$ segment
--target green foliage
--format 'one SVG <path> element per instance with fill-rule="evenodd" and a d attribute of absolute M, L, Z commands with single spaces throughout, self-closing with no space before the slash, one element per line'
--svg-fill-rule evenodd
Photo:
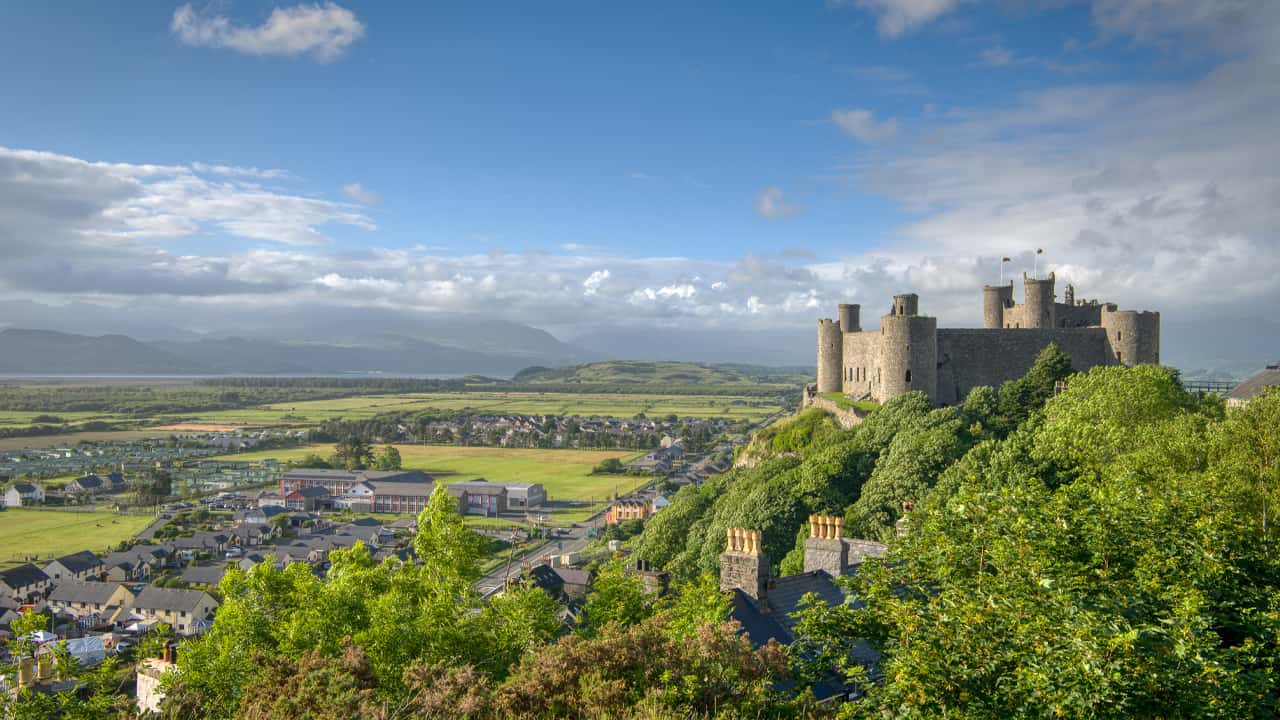
<path fill-rule="evenodd" d="M 445 582 L 471 581 L 479 576 L 479 548 L 477 536 L 464 526 L 463 519 L 458 510 L 457 501 L 447 490 L 443 484 L 437 484 L 430 497 L 427 505 L 418 516 L 418 531 L 413 540 L 417 558 L 422 561 L 425 572 Z"/>
<path fill-rule="evenodd" d="M 650 615 L 652 611 L 651 599 L 644 591 L 642 583 L 638 576 L 625 570 L 621 560 L 611 560 L 603 565 L 597 573 L 587 597 L 584 612 L 586 623 L 583 629 L 589 635 L 597 634 L 607 626 L 613 624 L 625 627 L 636 624 Z"/>
<path fill-rule="evenodd" d="M 674 588 L 673 593 L 663 600 L 663 607 L 667 620 L 665 628 L 669 637 L 674 640 L 693 638 L 702 627 L 716 627 L 728 620 L 732 609 L 731 595 L 720 590 L 718 577 L 711 574 L 703 574 Z"/>
<path fill-rule="evenodd" d="M 315 469 L 333 469 L 333 462 L 317 453 L 308 453 L 299 460 L 291 463 L 292 467 Z"/>
<path fill-rule="evenodd" d="M 1164 367 L 1146 365 L 1130 368 L 1117 366 L 1095 367 L 1090 372 L 1074 376 L 1065 391 L 1046 406 L 1044 423 L 1037 432 L 1035 458 L 1078 472 L 1102 473 L 1115 458 L 1141 445 L 1144 429 L 1195 407 L 1197 402 L 1183 388 L 1176 371 Z"/>
<path fill-rule="evenodd" d="M 1022 423 L 1035 411 L 1042 407 L 1053 395 L 1057 382 L 1067 379 L 1073 372 L 1070 359 L 1056 344 L 1050 343 L 1039 354 L 1031 369 L 1023 377 L 1002 383 L 998 396 L 998 411 L 991 421 L 992 428 L 1002 437 Z"/>
<path fill-rule="evenodd" d="M 147 658 L 163 658 L 165 646 L 174 638 L 173 628 L 165 622 L 158 622 L 143 636 L 138 645 L 137 655 L 138 659 Z"/>
<path fill-rule="evenodd" d="M 622 462 L 617 458 L 608 458 L 593 467 L 592 474 L 620 474 L 625 472 L 625 468 Z"/>
<path fill-rule="evenodd" d="M 356 470 L 368 468 L 374 461 L 373 451 L 369 443 L 359 436 L 350 436 L 343 439 L 335 446 L 334 465 L 340 468 L 348 470 Z"/>
<path fill-rule="evenodd" d="M 950 407 L 931 412 L 912 425 L 903 427 L 894 437 L 887 450 L 880 458 L 856 501 L 849 506 L 845 515 L 852 533 L 857 536 L 871 538 L 886 538 L 892 535 L 897 520 L 901 515 L 904 501 L 918 501 L 928 493 L 944 470 L 968 450 L 969 445 L 963 432 L 965 425 L 959 412 Z"/>
<path fill-rule="evenodd" d="M 373 469 L 384 471 L 391 471 L 401 469 L 402 465 L 401 455 L 396 447 L 388 445 L 384 447 L 375 454 L 372 463 Z"/>
<path fill-rule="evenodd" d="M 794 651 L 800 676 L 810 682 L 834 667 L 852 681 L 865 681 L 865 669 L 853 659 L 858 638 L 880 651 L 883 683 L 863 683 L 865 698 L 843 709 L 849 717 L 1261 717 L 1275 714 L 1280 613 L 1280 565 L 1268 551 L 1268 538 L 1260 532 L 1260 499 L 1275 500 L 1278 488 L 1245 478 L 1238 463 L 1256 463 L 1277 445 L 1274 421 L 1247 422 L 1229 413 L 1226 419 L 1186 397 L 1170 370 L 1102 367 L 1072 379 L 1069 388 L 1004 441 L 983 441 L 943 471 L 936 490 L 916 507 L 907 537 L 892 544 L 889 563 L 868 562 L 851 584 L 866 606 L 815 607 L 805 612 L 798 628 L 803 641 Z M 1276 418 L 1275 406 L 1254 411 L 1262 418 Z"/>

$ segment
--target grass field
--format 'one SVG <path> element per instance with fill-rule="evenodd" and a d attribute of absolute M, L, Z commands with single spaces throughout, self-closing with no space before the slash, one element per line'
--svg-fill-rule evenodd
<path fill-rule="evenodd" d="M 177 431 L 166 427 L 177 424 L 252 427 L 305 427 L 336 418 L 361 419 L 389 412 L 453 411 L 619 417 L 629 418 L 641 413 L 651 416 L 719 417 L 731 420 L 758 420 L 778 410 L 780 406 L 768 400 L 727 395 L 701 396 L 693 395 L 508 392 L 481 392 L 373 395 L 261 405 L 247 408 L 158 415 L 148 418 L 122 414 L 77 412 L 49 413 L 68 423 L 95 421 L 155 426 L 151 429 L 72 433 L 60 435 L 0 439 L 0 451 L 76 443 L 82 440 L 124 440 L 165 436 Z M 0 411 L 0 429 L 29 427 L 40 413 L 24 411 Z"/>
<path fill-rule="evenodd" d="M 449 411 L 471 410 L 480 412 L 630 417 L 642 412 L 650 416 L 713 417 L 754 420 L 764 417 L 778 409 L 776 404 L 753 405 L 751 400 L 729 396 L 697 396 L 630 394 L 580 394 L 513 392 L 471 392 L 457 393 L 366 396 L 267 405 L 243 409 L 207 412 L 187 421 L 258 426 L 287 424 L 308 425 L 335 418 L 359 419 L 390 412 Z"/>
<path fill-rule="evenodd" d="M 20 563 L 38 554 L 37 563 L 82 550 L 102 551 L 132 536 L 147 526 L 154 518 L 147 516 L 129 516 L 104 513 L 11 509 L 0 512 L 0 568 Z"/>
<path fill-rule="evenodd" d="M 493 482 L 508 483 L 542 483 L 551 501 L 581 501 L 598 500 L 613 493 L 616 484 L 620 495 L 645 479 L 627 476 L 594 476 L 590 474 L 592 468 L 607 458 L 619 458 L 625 463 L 638 456 L 637 452 L 616 450 L 611 451 L 544 449 L 518 449 L 421 445 L 395 445 L 401 455 L 403 468 L 425 471 L 446 483 L 483 477 Z M 282 462 L 300 459 L 310 453 L 332 454 L 333 445 L 314 445 L 305 447 L 228 455 L 226 459 L 248 461 L 274 458 Z"/>

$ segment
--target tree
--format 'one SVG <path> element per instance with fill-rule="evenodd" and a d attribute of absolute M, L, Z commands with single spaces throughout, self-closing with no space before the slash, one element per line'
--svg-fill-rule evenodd
<path fill-rule="evenodd" d="M 1275 505 L 1273 499 L 1280 489 L 1280 388 L 1270 387 L 1244 407 L 1230 411 L 1219 428 L 1215 442 L 1215 451 L 1224 481 L 1243 481 L 1256 505 L 1260 532 L 1266 554 L 1271 555 L 1271 531 L 1269 520 L 1270 509 Z"/>
<path fill-rule="evenodd" d="M 401 469 L 401 456 L 397 448 L 388 444 L 380 450 L 374 457 L 373 462 L 374 469 L 386 471 L 397 470 Z"/>
<path fill-rule="evenodd" d="M 134 486 L 140 503 L 154 505 L 159 504 L 172 494 L 172 477 L 168 471 L 161 469 L 148 469 L 142 480 Z"/>
<path fill-rule="evenodd" d="M 594 466 L 592 474 L 620 474 L 625 472 L 625 468 L 619 458 L 608 458 Z"/>
<path fill-rule="evenodd" d="M 347 470 L 358 470 L 367 468 L 373 460 L 373 452 L 369 443 L 358 436 L 353 435 L 342 439 L 335 447 L 335 464 Z"/>
<path fill-rule="evenodd" d="M 585 631 L 589 634 L 595 634 L 607 625 L 614 624 L 625 626 L 633 625 L 648 617 L 652 610 L 649 596 L 644 591 L 643 584 L 637 575 L 626 572 L 620 560 L 611 560 L 603 565 L 597 575 L 587 596 L 584 613 L 586 621 Z"/>
<path fill-rule="evenodd" d="M 316 453 L 309 453 L 294 463 L 294 467 L 316 469 L 330 469 L 334 466 L 329 460 Z"/>
<path fill-rule="evenodd" d="M 426 572 L 436 577 L 438 581 L 470 581 L 479 576 L 479 538 L 465 524 L 458 510 L 457 501 L 447 490 L 443 484 L 437 484 L 430 497 L 427 505 L 418 516 L 418 531 L 414 538 L 414 545 L 418 559 L 423 562 Z"/>

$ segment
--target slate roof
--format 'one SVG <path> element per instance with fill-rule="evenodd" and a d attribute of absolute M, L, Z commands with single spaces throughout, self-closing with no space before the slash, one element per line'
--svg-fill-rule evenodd
<path fill-rule="evenodd" d="M 554 568 L 554 572 L 560 577 L 564 584 L 588 586 L 591 582 L 591 573 L 588 571 L 569 568 Z"/>
<path fill-rule="evenodd" d="M 103 565 L 103 561 L 91 552 L 86 550 L 82 551 L 58 558 L 54 561 L 59 563 L 70 572 L 75 573 L 80 573 L 97 568 Z"/>
<path fill-rule="evenodd" d="M 327 496 L 329 493 L 326 488 L 318 486 L 299 488 L 292 491 L 286 495 L 286 499 L 296 495 L 304 498 L 321 497 Z"/>
<path fill-rule="evenodd" d="M 214 566 L 192 566 L 185 569 L 181 576 L 182 582 L 190 584 L 200 584 L 212 586 L 218 585 L 222 578 L 226 573 L 228 569 L 226 565 L 216 565 Z"/>
<path fill-rule="evenodd" d="M 1262 393 L 1266 387 L 1280 386 L 1280 363 L 1268 365 L 1268 367 L 1238 385 L 1227 394 L 1228 399 L 1243 400 L 1248 400 Z"/>
<path fill-rule="evenodd" d="M 133 604 L 135 608 L 147 610 L 176 611 L 192 612 L 208 594 L 204 591 L 184 589 L 160 588 L 147 586 L 138 595 Z"/>
<path fill-rule="evenodd" d="M 101 604 L 106 604 L 112 596 L 121 586 L 117 583 L 89 582 L 71 580 L 60 582 L 54 589 L 48 598 L 50 602 Z"/>
<path fill-rule="evenodd" d="M 414 481 L 371 480 L 366 482 L 377 495 L 396 495 L 412 497 L 421 496 L 425 497 L 430 495 L 434 489 L 434 483 L 426 483 Z"/>
<path fill-rule="evenodd" d="M 79 487 L 88 490 L 102 487 L 103 483 L 102 479 L 96 475 L 88 475 L 72 481 Z"/>
<path fill-rule="evenodd" d="M 18 483 L 13 486 L 13 489 L 17 490 L 21 495 L 28 495 L 34 493 L 36 489 L 34 485 L 27 483 Z"/>
<path fill-rule="evenodd" d="M 51 580 L 38 566 L 28 563 L 0 572 L 0 581 L 15 590 L 19 588 Z"/>
<path fill-rule="evenodd" d="M 506 487 L 495 483 L 491 483 L 482 479 L 464 481 L 454 483 L 448 486 L 449 491 L 459 490 L 464 491 L 469 494 L 486 495 L 501 495 L 506 493 Z"/>

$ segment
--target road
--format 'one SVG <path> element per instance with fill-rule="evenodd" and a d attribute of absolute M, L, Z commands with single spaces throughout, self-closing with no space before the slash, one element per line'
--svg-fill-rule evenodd
<path fill-rule="evenodd" d="M 598 514 L 584 523 L 580 523 L 569 529 L 561 530 L 558 536 L 531 553 L 502 565 L 475 583 L 482 596 L 487 598 L 503 588 L 508 577 L 519 577 L 523 562 L 534 566 L 540 561 L 553 555 L 566 554 L 578 551 L 585 547 L 591 540 L 587 537 L 588 526 L 596 524 L 602 515 Z"/>
<path fill-rule="evenodd" d="M 604 513 L 602 512 L 581 523 L 577 523 L 565 533 L 530 554 L 501 565 L 494 571 L 474 583 L 484 598 L 488 598 L 503 588 L 507 578 L 519 577 L 523 563 L 534 565 L 552 555 L 566 554 L 581 550 L 589 544 L 590 540 L 587 536 L 588 528 L 600 525 Z M 776 420 L 783 413 L 776 413 L 758 422 L 749 429 L 748 434 Z M 691 466 L 705 458 L 709 453 L 686 458 L 686 464 Z M 653 483 L 635 489 L 634 494 L 643 494 L 651 488 Z"/>

